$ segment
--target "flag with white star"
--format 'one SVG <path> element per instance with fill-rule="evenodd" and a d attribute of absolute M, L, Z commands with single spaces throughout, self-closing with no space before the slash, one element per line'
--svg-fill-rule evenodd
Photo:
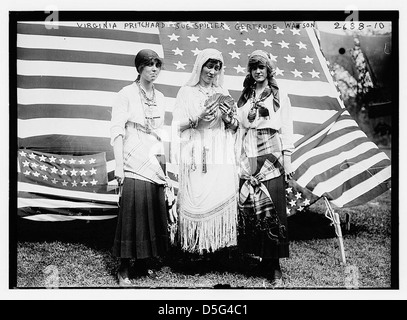
<path fill-rule="evenodd" d="M 53 154 L 40 152 L 28 149 L 19 149 L 17 154 L 18 166 L 18 190 L 19 194 L 18 203 L 19 207 L 23 208 L 19 214 L 23 216 L 35 213 L 56 212 L 60 214 L 81 216 L 84 211 L 90 213 L 91 209 L 110 209 L 116 211 L 118 199 L 118 195 L 108 187 L 105 153 L 78 156 Z"/>
<path fill-rule="evenodd" d="M 77 156 L 65 155 L 59 155 L 39 152 L 27 149 L 20 149 L 18 152 L 18 162 L 20 170 L 20 181 L 37 185 L 47 186 L 53 188 L 68 190 L 91 192 L 97 193 L 106 190 L 107 182 L 107 175 L 105 153 L 90 155 Z"/>
<path fill-rule="evenodd" d="M 165 69 L 169 71 L 191 72 L 197 55 L 203 49 L 209 47 L 220 50 L 223 54 L 225 65 L 225 74 L 232 77 L 245 76 L 247 72 L 248 55 L 256 49 L 262 49 L 269 52 L 276 65 L 276 79 L 311 81 L 316 79 L 323 82 L 327 81 L 307 30 L 294 27 L 289 29 L 283 22 L 227 22 L 179 22 L 168 22 L 167 27 L 160 30 L 160 39 L 164 49 Z M 238 98 L 239 92 L 236 92 L 234 99 Z"/>
<path fill-rule="evenodd" d="M 297 213 L 301 213 L 305 210 L 319 199 L 319 197 L 315 196 L 309 189 L 303 188 L 294 180 L 289 180 L 286 187 L 286 208 L 287 216 L 291 216 Z"/>
<path fill-rule="evenodd" d="M 295 147 L 292 159 L 297 184 L 318 197 L 325 196 L 334 204 L 340 207 L 362 204 L 376 197 L 388 189 L 391 176 L 390 159 L 370 141 L 344 107 L 320 47 L 316 22 L 285 23 L 281 21 L 59 21 L 57 28 L 51 28 L 43 21 L 18 21 L 17 26 L 17 123 L 18 147 L 57 155 L 70 154 L 80 157 L 87 154 L 106 153 L 108 185 L 114 184 L 114 173 L 115 163 L 110 138 L 111 107 L 117 92 L 123 87 L 132 83 L 138 76 L 134 66 L 134 57 L 139 50 L 146 48 L 156 51 L 164 63 L 161 72 L 154 85 L 165 97 L 164 144 L 169 174 L 176 189 L 178 168 L 176 164 L 170 162 L 172 131 L 172 113 L 178 90 L 188 79 L 198 53 L 205 48 L 215 48 L 222 52 L 224 60 L 225 79 L 224 84 L 236 102 L 239 98 L 247 71 L 248 54 L 261 48 L 269 53 L 276 66 L 276 79 L 281 90 L 287 93 L 292 111 Z M 51 162 L 34 167 L 36 162 L 28 158 L 28 168 L 21 163 L 22 176 L 27 179 L 37 180 L 64 188 L 76 189 L 92 187 L 92 179 L 80 180 L 82 170 L 86 178 L 91 178 L 89 167 L 84 168 L 63 174 L 64 164 L 58 163 L 51 172 Z M 21 194 L 21 206 L 29 207 L 31 199 Z"/>

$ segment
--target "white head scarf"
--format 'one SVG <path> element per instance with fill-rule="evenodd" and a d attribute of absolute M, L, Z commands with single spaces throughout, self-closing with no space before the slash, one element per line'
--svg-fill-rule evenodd
<path fill-rule="evenodd" d="M 221 52 L 215 49 L 208 48 L 201 51 L 198 55 L 195 62 L 190 79 L 187 81 L 186 86 L 194 86 L 199 83 L 201 74 L 202 68 L 206 62 L 210 59 L 214 59 L 218 60 L 222 62 L 222 67 L 217 76 L 213 81 L 214 86 L 222 86 L 224 78 L 224 64 L 223 57 Z"/>

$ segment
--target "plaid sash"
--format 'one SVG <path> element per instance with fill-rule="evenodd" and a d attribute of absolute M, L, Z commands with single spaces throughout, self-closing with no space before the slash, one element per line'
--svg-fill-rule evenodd
<path fill-rule="evenodd" d="M 239 207 L 243 209 L 248 208 L 252 209 L 258 218 L 271 216 L 274 211 L 275 214 L 275 207 L 266 186 L 262 183 L 268 180 L 279 177 L 284 171 L 282 160 L 281 143 L 278 133 L 274 130 L 269 129 L 265 130 L 251 130 L 245 134 L 243 139 L 245 142 L 242 146 L 240 161 L 240 178 L 246 180 L 240 189 L 239 198 Z M 253 176 L 249 158 L 245 150 L 252 145 L 257 149 L 257 156 L 268 156 L 258 173 Z M 249 133 L 257 132 L 257 138 L 250 140 Z M 251 157 L 257 161 L 256 157 Z"/>
<path fill-rule="evenodd" d="M 240 189 L 239 198 L 239 206 L 242 208 L 252 208 L 257 217 L 270 217 L 276 209 L 269 193 L 269 192 L 263 182 L 277 177 L 281 175 L 281 165 L 277 158 L 274 164 L 266 158 L 261 169 L 255 176 L 251 175 L 251 169 L 249 161 L 245 153 L 241 158 L 241 173 L 240 178 L 246 180 Z"/>

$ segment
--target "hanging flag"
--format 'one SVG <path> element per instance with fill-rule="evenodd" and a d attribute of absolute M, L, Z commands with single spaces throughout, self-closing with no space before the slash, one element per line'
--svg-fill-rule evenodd
<path fill-rule="evenodd" d="M 281 89 L 288 94 L 292 109 L 296 147 L 293 157 L 298 185 L 309 190 L 316 196 L 325 196 L 339 206 L 354 205 L 368 200 L 386 190 L 390 174 L 390 160 L 384 156 L 373 143 L 369 142 L 370 149 L 357 146 L 364 135 L 346 112 L 320 49 L 313 22 L 289 23 L 264 21 L 217 22 L 197 21 L 188 22 L 154 21 L 70 22 L 59 21 L 57 29 L 47 28 L 43 22 L 26 21 L 17 23 L 17 67 L 18 147 L 55 154 L 71 154 L 76 156 L 106 152 L 108 184 L 113 184 L 114 159 L 109 130 L 112 103 L 116 92 L 136 79 L 137 73 L 134 67 L 134 57 L 140 49 L 147 48 L 154 50 L 164 59 L 163 69 L 155 83 L 156 88 L 165 94 L 166 101 L 165 129 L 167 134 L 164 138 L 169 174 L 177 188 L 177 164 L 170 162 L 172 131 L 172 111 L 178 90 L 188 79 L 198 53 L 205 48 L 215 48 L 223 53 L 225 69 L 225 85 L 236 102 L 240 96 L 249 54 L 256 49 L 263 49 L 269 52 L 276 65 L 276 78 Z M 316 154 L 312 147 L 318 147 L 320 153 Z M 346 137 L 340 136 L 346 132 Z"/>
<path fill-rule="evenodd" d="M 117 209 L 118 197 L 116 188 L 108 187 L 105 153 L 79 156 L 50 154 L 27 149 L 19 149 L 18 154 L 18 206 L 21 217 L 37 211 L 50 212 L 63 212 L 68 215 L 79 216 L 91 209 L 100 209 L 108 212 Z"/>
<path fill-rule="evenodd" d="M 390 160 L 384 152 L 380 151 L 376 145 L 370 141 L 364 132 L 360 130 L 356 122 L 347 111 L 339 111 L 333 120 L 321 126 L 321 130 L 306 141 L 298 146 L 292 158 L 293 167 L 296 171 L 294 178 L 298 185 L 310 191 L 317 197 L 325 197 L 338 207 L 349 207 L 363 204 L 373 199 L 390 188 L 391 168 Z"/>

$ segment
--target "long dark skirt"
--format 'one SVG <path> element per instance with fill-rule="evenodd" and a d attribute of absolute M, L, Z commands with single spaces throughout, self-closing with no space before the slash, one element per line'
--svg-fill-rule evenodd
<path fill-rule="evenodd" d="M 251 219 L 248 217 L 254 217 L 254 211 L 246 209 L 243 212 L 240 208 L 239 217 L 239 226 L 238 243 L 239 247 L 242 251 L 256 255 L 263 258 L 280 258 L 289 257 L 289 246 L 288 229 L 286 207 L 286 185 L 284 175 L 279 176 L 279 177 L 263 182 L 269 192 L 277 213 L 279 219 L 284 231 L 277 241 L 269 237 L 265 231 L 261 231 L 255 224 L 255 219 Z M 240 188 L 245 181 L 240 179 Z M 242 223 L 244 220 L 244 226 Z"/>
<path fill-rule="evenodd" d="M 167 226 L 167 210 L 163 187 L 159 185 L 148 182 L 130 178 L 124 178 L 122 197 L 121 195 L 117 227 L 112 252 L 114 256 L 122 258 L 131 258 L 142 259 L 152 257 L 156 257 L 165 255 L 169 248 L 169 236 Z"/>

